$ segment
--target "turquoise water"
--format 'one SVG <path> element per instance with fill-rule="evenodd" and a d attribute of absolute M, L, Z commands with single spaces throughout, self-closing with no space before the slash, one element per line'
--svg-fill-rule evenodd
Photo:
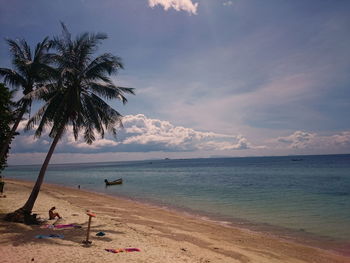
<path fill-rule="evenodd" d="M 336 240 L 350 241 L 350 155 L 326 155 L 318 156 L 268 157 L 167 160 L 103 163 L 75 164 L 50 165 L 46 175 L 45 182 L 60 184 L 75 187 L 80 185 L 82 189 L 86 189 L 148 202 L 155 204 L 179 209 L 218 220 L 253 226 L 273 227 Z M 41 166 L 9 166 L 4 173 L 4 177 L 28 180 L 35 180 Z M 104 179 L 113 180 L 121 177 L 124 181 L 123 185 L 105 187 Z"/>

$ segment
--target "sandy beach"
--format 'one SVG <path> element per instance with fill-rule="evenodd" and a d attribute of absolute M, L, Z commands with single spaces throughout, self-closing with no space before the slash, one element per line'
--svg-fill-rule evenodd
<path fill-rule="evenodd" d="M 152 262 L 194 262 L 203 263 L 216 262 L 220 263 L 237 262 L 256 262 L 260 263 L 289 262 L 301 263 L 306 262 L 331 263 L 350 262 L 350 258 L 330 251 L 308 246 L 277 238 L 271 235 L 238 228 L 228 227 L 204 220 L 179 213 L 131 201 L 86 191 L 53 185 L 44 184 L 33 211 L 41 218 L 47 220 L 46 224 L 66 225 L 71 223 L 82 228 L 73 228 L 69 227 L 59 229 L 45 228 L 35 225 L 29 226 L 21 224 L 5 222 L 3 218 L 5 214 L 22 206 L 30 193 L 33 183 L 13 180 L 6 180 L 5 192 L 6 198 L 0 198 L 0 262 L 4 263 L 23 262 Z M 92 220 L 90 239 L 93 245 L 87 247 L 81 243 L 86 237 L 88 218 L 86 214 L 87 209 L 97 214 Z M 55 220 L 48 220 L 48 210 L 54 205 L 63 218 Z M 104 249 L 139 248 L 140 252 L 130 252 L 112 253 Z M 35 235 L 53 235 L 63 235 L 63 238 L 50 238 L 38 239 Z M 105 232 L 105 236 L 95 236 L 99 232 Z"/>

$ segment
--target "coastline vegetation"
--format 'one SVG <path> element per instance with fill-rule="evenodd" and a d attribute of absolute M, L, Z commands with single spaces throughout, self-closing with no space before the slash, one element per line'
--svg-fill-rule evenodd
<path fill-rule="evenodd" d="M 0 176 L 3 169 L 5 169 L 7 162 L 7 157 L 9 149 L 9 147 L 6 143 L 7 137 L 11 130 L 11 126 L 13 119 L 14 115 L 13 113 L 13 109 L 12 109 L 14 105 L 13 98 L 14 91 L 10 91 L 3 83 L 0 83 L 0 145 L 5 148 L 4 149 L 4 154 L 1 155 L 0 162 Z"/>

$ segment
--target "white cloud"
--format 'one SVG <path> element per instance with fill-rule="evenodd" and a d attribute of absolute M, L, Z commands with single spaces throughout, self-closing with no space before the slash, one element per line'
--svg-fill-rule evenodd
<path fill-rule="evenodd" d="M 348 147 L 350 147 L 350 131 L 345 131 L 340 134 L 336 135 L 333 135 L 332 138 L 336 145 Z"/>
<path fill-rule="evenodd" d="M 57 147 L 56 152 L 63 153 L 88 153 L 111 152 L 149 152 L 162 151 L 166 152 L 195 151 L 221 151 L 236 150 L 257 149 L 258 147 L 252 145 L 246 138 L 241 135 L 230 135 L 211 132 L 202 132 L 180 126 L 174 126 L 171 122 L 148 118 L 142 114 L 125 116 L 123 120 L 124 129 L 120 129 L 117 136 L 118 140 L 109 135 L 104 138 L 96 138 L 96 141 L 90 145 L 86 144 L 81 135 L 76 142 L 71 129 L 67 129 L 66 133 L 62 138 Z M 33 131 L 26 133 L 21 132 L 21 135 L 16 137 L 13 144 L 13 152 L 46 152 L 52 140 L 48 137 L 48 131 L 44 132 L 39 140 L 33 137 Z M 20 127 L 25 127 L 22 123 Z"/>
<path fill-rule="evenodd" d="M 290 148 L 305 148 L 312 144 L 316 137 L 317 137 L 315 133 L 310 133 L 302 131 L 297 131 L 292 134 L 288 136 L 284 137 L 278 137 L 276 141 L 288 144 Z"/>
<path fill-rule="evenodd" d="M 288 136 L 283 137 L 279 137 L 276 139 L 274 141 L 283 145 L 290 149 L 309 149 L 322 150 L 325 152 L 328 150 L 334 150 L 336 149 L 341 150 L 341 149 L 349 151 L 350 149 L 350 131 L 345 131 L 338 134 L 328 135 L 328 136 L 302 131 L 295 131 L 294 133 Z"/>
<path fill-rule="evenodd" d="M 163 6 L 164 10 L 167 10 L 171 8 L 175 9 L 177 11 L 185 11 L 191 14 L 197 14 L 197 11 L 198 3 L 194 3 L 190 0 L 149 0 L 148 2 L 150 7 L 156 7 L 154 6 L 159 5 Z"/>
<path fill-rule="evenodd" d="M 350 131 L 346 131 L 325 135 L 299 130 L 285 136 L 275 137 L 263 142 L 265 146 L 258 146 L 252 143 L 244 135 L 233 135 L 199 131 L 194 129 L 174 125 L 167 121 L 148 118 L 142 114 L 128 115 L 124 117 L 124 128 L 118 132 L 117 140 L 110 135 L 103 138 L 99 138 L 91 145 L 86 144 L 81 135 L 76 142 L 72 132 L 69 128 L 56 147 L 53 162 L 59 163 L 72 162 L 127 160 L 162 158 L 168 157 L 175 158 L 186 158 L 216 156 L 246 156 L 269 155 L 307 154 L 350 153 Z M 41 138 L 35 139 L 32 131 L 25 133 L 20 129 L 20 135 L 15 137 L 12 145 L 10 163 L 16 164 L 21 163 L 40 163 L 46 154 L 53 140 L 48 137 L 48 132 L 44 132 Z M 24 127 L 23 122 L 19 127 Z"/>
<path fill-rule="evenodd" d="M 113 140 L 103 139 L 97 139 L 94 143 L 90 145 L 82 141 L 76 142 L 70 142 L 71 146 L 82 149 L 103 149 L 101 148 L 106 147 L 117 146 L 118 144 L 119 143 Z"/>
<path fill-rule="evenodd" d="M 194 156 L 210 156 L 214 154 L 218 155 L 223 154 L 229 156 L 241 155 L 245 156 L 250 155 L 263 155 L 270 154 L 274 155 L 299 154 L 347 153 L 350 151 L 350 131 L 346 131 L 325 135 L 299 130 L 285 136 L 274 137 L 263 142 L 256 141 L 254 144 L 243 135 L 226 134 L 211 132 L 205 132 L 181 126 L 176 126 L 169 122 L 156 119 L 148 118 L 142 114 L 125 116 L 123 120 L 124 128 L 118 131 L 117 139 L 107 134 L 105 138 L 100 138 L 96 135 L 96 140 L 91 146 L 85 143 L 82 135 L 76 142 L 71 129 L 67 129 L 66 133 L 62 138 L 55 150 L 55 154 L 92 154 L 121 153 L 129 155 L 142 154 L 153 156 L 157 153 L 166 153 L 179 154 L 190 153 Z M 52 141 L 48 135 L 48 131 L 44 132 L 41 138 L 37 139 L 33 137 L 33 130 L 26 133 L 20 130 L 20 135 L 16 137 L 13 143 L 11 151 L 12 154 L 46 153 Z M 24 127 L 23 122 L 19 127 Z"/>
<path fill-rule="evenodd" d="M 151 149 L 158 148 L 159 150 L 182 151 L 209 150 L 237 150 L 255 148 L 243 136 L 239 136 L 197 131 L 193 129 L 173 125 L 169 122 L 156 119 L 149 119 L 143 114 L 125 116 L 123 121 L 124 125 L 125 138 L 121 143 L 125 145 L 143 145 L 151 147 Z"/>
<path fill-rule="evenodd" d="M 230 1 L 227 1 L 223 2 L 223 6 L 232 6 L 233 4 L 233 2 L 229 0 Z"/>

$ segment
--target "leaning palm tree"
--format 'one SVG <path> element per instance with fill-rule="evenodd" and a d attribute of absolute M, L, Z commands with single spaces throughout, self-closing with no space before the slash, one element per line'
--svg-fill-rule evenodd
<path fill-rule="evenodd" d="M 6 40 L 9 46 L 12 57 L 12 63 L 15 69 L 4 68 L 0 68 L 0 76 L 3 77 L 3 82 L 15 88 L 21 88 L 24 96 L 35 90 L 36 86 L 45 81 L 50 75 L 52 71 L 51 67 L 49 65 L 51 58 L 47 52 L 50 47 L 50 42 L 46 36 L 43 41 L 38 43 L 33 53 L 29 45 L 25 40 L 15 41 L 10 39 Z M 24 114 L 30 110 L 32 102 L 31 98 L 23 98 L 18 101 L 17 106 L 18 106 L 14 113 L 15 115 L 15 121 L 10 131 L 6 136 L 6 138 L 0 149 L 0 160 L 2 160 L 8 151 L 11 141 L 15 134 L 19 124 L 22 119 Z"/>
<path fill-rule="evenodd" d="M 120 100 L 124 103 L 128 102 L 124 94 L 134 94 L 132 88 L 119 87 L 115 86 L 110 78 L 111 74 L 116 72 L 123 67 L 120 58 L 108 53 L 92 58 L 93 54 L 102 40 L 106 39 L 106 35 L 101 33 L 95 34 L 84 33 L 72 41 L 71 36 L 66 27 L 62 24 L 63 31 L 62 36 L 54 38 L 52 45 L 59 53 L 54 57 L 60 77 L 54 82 L 41 87 L 26 96 L 30 99 L 42 99 L 46 102 L 28 122 L 27 128 L 30 129 L 37 125 L 35 136 L 39 137 L 46 127 L 50 129 L 49 135 L 53 140 L 30 196 L 24 206 L 13 213 L 7 215 L 7 219 L 17 221 L 25 220 L 26 216 L 33 219 L 30 215 L 40 190 L 48 164 L 56 146 L 68 128 L 72 128 L 74 136 L 76 140 L 82 131 L 85 142 L 91 144 L 95 139 L 96 131 L 103 138 L 106 130 L 111 132 L 116 136 L 116 129 L 121 123 L 122 115 L 117 111 L 108 105 L 101 97 Z"/>

